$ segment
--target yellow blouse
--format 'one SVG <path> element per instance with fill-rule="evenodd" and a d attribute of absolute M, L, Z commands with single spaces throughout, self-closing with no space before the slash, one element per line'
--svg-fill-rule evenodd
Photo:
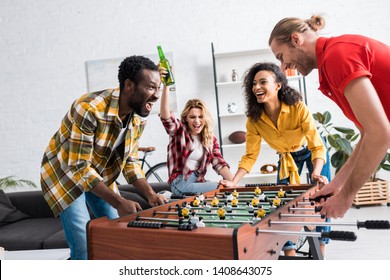
<path fill-rule="evenodd" d="M 326 149 L 318 132 L 313 118 L 307 107 L 302 101 L 294 105 L 287 105 L 282 102 L 282 107 L 277 122 L 277 128 L 264 111 L 259 120 L 255 122 L 248 117 L 246 124 L 246 153 L 241 159 L 238 167 L 244 169 L 249 173 L 257 159 L 261 149 L 261 142 L 263 138 L 270 147 L 277 151 L 280 155 L 280 179 L 290 177 L 290 183 L 300 183 L 298 169 L 290 153 L 301 147 L 307 143 L 308 148 L 312 154 L 312 161 L 317 158 L 322 158 L 326 163 Z"/>

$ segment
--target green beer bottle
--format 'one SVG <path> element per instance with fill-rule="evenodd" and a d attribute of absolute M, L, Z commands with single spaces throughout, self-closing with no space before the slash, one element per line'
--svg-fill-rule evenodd
<path fill-rule="evenodd" d="M 157 46 L 159 56 L 160 60 L 160 65 L 166 69 L 167 71 L 167 73 L 165 77 L 163 78 L 162 76 L 161 80 L 163 84 L 169 86 L 174 84 L 175 82 L 172 71 L 170 65 L 169 61 L 166 59 L 163 51 L 161 47 L 162 46 Z"/>

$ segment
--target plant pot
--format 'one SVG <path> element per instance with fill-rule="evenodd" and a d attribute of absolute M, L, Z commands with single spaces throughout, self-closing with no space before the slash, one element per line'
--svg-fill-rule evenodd
<path fill-rule="evenodd" d="M 376 179 L 378 180 L 374 182 L 366 182 L 362 188 L 359 191 L 355 197 L 353 203 L 359 210 L 360 205 L 365 205 L 378 204 L 387 203 L 387 206 L 390 206 L 390 198 L 389 194 L 388 181 L 380 179 Z"/>

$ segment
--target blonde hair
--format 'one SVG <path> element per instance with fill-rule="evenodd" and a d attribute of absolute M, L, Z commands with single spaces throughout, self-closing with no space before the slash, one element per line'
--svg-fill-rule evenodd
<path fill-rule="evenodd" d="M 181 114 L 181 119 L 182 123 L 186 126 L 187 129 L 189 129 L 188 124 L 186 119 L 189 113 L 189 112 L 192 108 L 196 108 L 201 109 L 204 117 L 204 126 L 201 132 L 200 131 L 201 138 L 201 142 L 203 146 L 212 148 L 213 142 L 213 135 L 212 131 L 213 123 L 211 116 L 205 104 L 202 100 L 196 99 L 191 99 L 189 100 L 188 100 Z"/>
<path fill-rule="evenodd" d="M 270 35 L 268 44 L 271 45 L 272 41 L 275 40 L 279 43 L 282 44 L 286 43 L 289 44 L 291 40 L 291 33 L 296 32 L 303 33 L 309 30 L 309 31 L 316 32 L 321 29 L 325 27 L 325 20 L 323 16 L 319 15 L 313 15 L 310 19 L 304 20 L 297 18 L 285 18 L 279 21 L 275 26 Z"/>

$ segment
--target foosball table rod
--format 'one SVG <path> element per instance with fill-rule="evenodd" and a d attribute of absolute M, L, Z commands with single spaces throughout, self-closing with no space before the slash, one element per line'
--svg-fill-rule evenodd
<path fill-rule="evenodd" d="M 224 204 L 219 204 L 219 206 L 218 207 L 214 206 L 210 206 L 207 210 L 205 206 L 199 207 L 201 206 L 193 206 L 187 208 L 190 210 L 210 211 L 214 210 L 218 210 L 220 205 L 221 206 L 223 207 L 226 205 Z M 248 210 L 247 208 L 247 204 L 238 203 L 237 206 L 231 206 L 232 208 L 232 210 Z M 269 210 L 270 206 L 270 203 L 268 202 L 259 202 L 258 205 L 260 205 L 262 209 Z M 168 211 L 174 210 L 172 211 L 177 211 L 180 209 L 185 208 L 187 207 L 173 206 L 169 206 L 168 209 Z M 254 211 L 260 208 L 257 206 L 253 206 Z"/>
<path fill-rule="evenodd" d="M 281 197 L 277 199 L 279 199 L 283 201 L 290 201 L 296 199 L 295 197 Z M 251 198 L 239 198 L 239 199 L 241 202 L 252 201 L 253 197 Z M 225 198 L 219 198 L 219 201 L 224 202 L 229 200 Z M 205 201 L 210 201 L 210 202 L 214 199 L 212 198 L 205 198 Z M 268 203 L 269 202 L 271 202 L 275 199 L 271 198 L 267 198 Z M 265 203 L 261 201 L 260 203 Z"/>
<path fill-rule="evenodd" d="M 328 238 L 332 240 L 354 241 L 358 238 L 354 232 L 342 231 L 317 232 L 313 232 L 293 231 L 271 230 L 261 230 L 257 228 L 256 231 L 256 235 L 263 234 L 287 235 L 292 235 L 314 237 L 324 238 Z"/>
<path fill-rule="evenodd" d="M 211 207 L 207 210 L 203 207 L 191 207 L 190 210 L 205 211 L 215 211 L 219 209 L 219 207 Z M 246 204 L 238 204 L 243 206 L 241 206 L 235 207 L 237 206 L 232 206 L 232 210 L 248 210 L 248 208 L 246 207 L 242 207 Z M 267 211 L 271 210 L 269 208 L 269 202 L 262 205 L 262 204 L 258 203 L 262 206 L 261 208 Z M 178 211 L 179 208 L 177 207 L 170 207 L 169 206 L 168 211 L 172 210 L 174 211 Z M 255 210 L 255 211 L 259 209 L 259 207 L 253 206 L 253 209 L 250 210 Z M 262 207 L 264 206 L 268 206 L 268 207 Z M 225 206 L 223 205 L 221 204 L 221 206 Z"/>
<path fill-rule="evenodd" d="M 188 223 L 189 221 L 183 218 L 179 219 L 158 218 L 149 217 L 145 217 L 139 216 L 138 218 L 137 216 L 137 221 L 141 220 L 148 221 L 164 222 L 169 223 L 167 222 L 172 222 L 180 224 L 184 223 Z M 254 221 L 242 220 L 207 220 L 203 219 L 202 222 L 205 223 L 224 224 L 252 224 L 253 222 Z"/>
<path fill-rule="evenodd" d="M 318 218 L 325 219 L 325 215 L 315 214 L 285 214 L 279 213 L 279 217 L 280 219 L 283 218 Z"/>
<path fill-rule="evenodd" d="M 254 196 L 257 196 L 262 194 L 272 196 L 278 195 L 279 191 L 264 191 L 259 194 L 253 193 L 244 193 L 240 192 L 238 198 L 250 198 Z M 305 192 L 303 191 L 293 191 L 291 192 L 285 191 L 286 195 L 289 196 L 299 196 L 303 194 Z M 227 195 L 223 193 L 218 193 L 213 196 L 214 195 L 209 195 L 205 197 L 207 198 L 211 198 L 215 196 L 215 197 L 222 198 L 226 198 L 230 195 Z"/>
<path fill-rule="evenodd" d="M 297 207 L 300 206 L 306 206 L 304 205 L 314 206 L 315 204 L 313 201 L 309 202 L 301 201 L 299 201 L 296 203 Z"/>
<path fill-rule="evenodd" d="M 302 208 L 294 207 L 288 207 L 288 211 L 290 212 L 301 211 L 313 212 L 314 211 L 316 213 L 320 212 L 322 210 L 322 206 L 317 206 L 315 207 Z"/>
<path fill-rule="evenodd" d="M 225 216 L 235 216 L 240 217 L 238 216 L 247 217 L 253 217 L 253 213 L 231 213 L 227 212 L 226 214 L 225 212 Z M 177 217 L 178 213 L 176 212 L 156 211 L 155 211 L 154 213 L 153 211 L 153 216 L 158 215 L 176 215 Z M 196 212 L 196 215 L 199 216 L 213 216 L 217 215 L 215 213 L 201 212 Z"/>
<path fill-rule="evenodd" d="M 293 221 L 277 221 L 269 220 L 268 223 L 270 226 L 273 225 L 300 225 L 321 226 L 356 226 L 359 230 L 359 228 L 363 228 L 376 230 L 385 229 L 390 229 L 390 222 L 387 220 L 369 220 L 365 221 L 349 222 L 313 222 L 307 221 L 309 222 Z"/>

